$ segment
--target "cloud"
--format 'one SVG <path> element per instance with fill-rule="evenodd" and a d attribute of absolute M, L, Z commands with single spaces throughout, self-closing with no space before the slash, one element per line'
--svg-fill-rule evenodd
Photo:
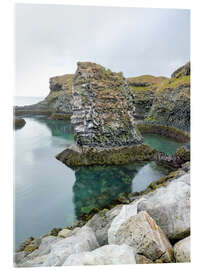
<path fill-rule="evenodd" d="M 190 57 L 190 10 L 160 9 L 124 8 L 96 7 L 88 7 L 61 5 L 17 4 L 16 7 L 16 95 L 31 96 L 46 96 L 49 91 L 49 78 L 52 76 L 76 72 L 76 61 L 90 61 L 98 63 L 110 68 L 114 71 L 122 71 L 126 77 L 137 76 L 144 74 L 170 76 L 174 69 L 188 61 Z"/>

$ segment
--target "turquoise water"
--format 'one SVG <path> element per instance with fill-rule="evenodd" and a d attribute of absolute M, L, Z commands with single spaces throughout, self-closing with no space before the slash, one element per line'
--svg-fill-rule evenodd
<path fill-rule="evenodd" d="M 171 154 L 175 152 L 177 148 L 178 148 L 183 144 L 180 142 L 178 142 L 171 139 L 167 137 L 162 136 L 155 134 L 144 134 L 144 143 L 145 143 L 158 150 L 166 153 L 167 154 Z"/>
<path fill-rule="evenodd" d="M 14 158 L 15 168 L 14 195 L 14 214 L 15 246 L 17 246 L 29 236 L 37 237 L 47 233 L 54 227 L 61 227 L 70 225 L 83 213 L 88 213 L 91 209 L 105 206 L 115 199 L 123 192 L 140 191 L 144 189 L 153 181 L 165 175 L 165 171 L 153 162 L 143 163 L 139 163 L 123 166 L 101 166 L 83 167 L 74 171 L 55 159 L 55 155 L 64 150 L 69 144 L 73 142 L 73 130 L 69 121 L 44 120 L 37 118 L 25 118 L 27 124 L 21 129 L 14 131 L 15 153 Z M 160 136 L 153 136 L 153 141 L 148 134 L 146 139 L 155 145 L 162 146 L 162 152 L 167 148 L 168 139 L 164 138 L 165 144 L 160 144 Z M 178 145 L 170 140 L 170 144 L 174 150 Z"/>

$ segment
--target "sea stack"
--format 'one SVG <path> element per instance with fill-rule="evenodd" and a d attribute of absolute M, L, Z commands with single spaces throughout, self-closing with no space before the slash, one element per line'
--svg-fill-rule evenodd
<path fill-rule="evenodd" d="M 70 166 L 101 164 L 122 164 L 138 160 L 143 160 L 147 159 L 151 156 L 153 151 L 147 146 L 143 144 L 143 138 L 136 125 L 133 115 L 135 109 L 133 103 L 133 90 L 129 87 L 128 83 L 121 72 L 117 73 L 107 70 L 103 66 L 89 62 L 77 62 L 78 67 L 73 79 L 73 88 L 72 93 L 73 97 L 72 104 L 72 108 L 73 114 L 70 120 L 74 126 L 76 145 L 73 145 L 57 156 L 58 159 Z"/>

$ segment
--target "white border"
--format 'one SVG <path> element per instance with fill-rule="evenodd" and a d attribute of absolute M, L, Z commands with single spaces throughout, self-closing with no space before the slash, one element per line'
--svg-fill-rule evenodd
<path fill-rule="evenodd" d="M 203 94 L 202 79 L 203 75 L 202 60 L 203 41 L 202 34 L 202 6 L 201 1 L 161 0 L 162 1 L 155 0 L 151 1 L 139 0 L 86 0 L 40 0 L 26 0 L 22 1 L 0 0 L 0 25 L 1 29 L 0 54 L 0 62 L 1 74 L 0 78 L 1 94 L 0 104 L 1 114 L 1 164 L 1 220 L 1 237 L 0 248 L 1 260 L 0 265 L 2 269 L 12 269 L 13 218 L 12 211 L 13 207 L 12 162 L 13 158 L 12 145 L 13 138 L 12 123 L 12 102 L 13 94 L 11 89 L 14 89 L 14 37 L 13 33 L 14 19 L 14 3 L 53 4 L 67 4 L 78 5 L 101 6 L 113 6 L 167 8 L 173 8 L 192 9 L 191 17 L 192 19 L 192 31 L 191 35 L 192 51 L 191 55 L 192 67 L 192 264 L 185 264 L 143 265 L 119 266 L 75 267 L 69 267 L 65 269 L 122 269 L 124 268 L 133 269 L 137 268 L 142 269 L 171 269 L 171 267 L 181 269 L 189 269 L 193 267 L 201 268 L 202 262 L 202 234 L 203 226 L 202 203 L 203 179 L 201 170 L 202 164 L 202 120 Z M 51 268 L 54 269 L 62 269 L 60 268 Z"/>

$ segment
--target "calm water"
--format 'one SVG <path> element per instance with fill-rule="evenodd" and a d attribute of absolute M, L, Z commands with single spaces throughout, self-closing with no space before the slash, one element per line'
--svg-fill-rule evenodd
<path fill-rule="evenodd" d="M 14 131 L 15 153 L 14 161 L 15 163 L 15 181 L 14 185 L 15 203 L 14 207 L 15 211 L 15 246 L 30 236 L 37 237 L 47 233 L 54 227 L 61 227 L 70 225 L 83 213 L 88 213 L 92 208 L 101 207 L 111 202 L 111 200 L 116 199 L 121 192 L 141 191 L 146 188 L 151 182 L 163 176 L 165 172 L 153 162 L 132 164 L 125 166 L 97 166 L 80 168 L 74 171 L 55 159 L 55 155 L 64 150 L 68 144 L 73 143 L 73 131 L 69 121 L 42 120 L 35 118 L 25 118 L 27 124 L 21 129 Z M 161 151 L 175 151 L 180 144 L 157 135 L 147 135 L 144 140 Z"/>

